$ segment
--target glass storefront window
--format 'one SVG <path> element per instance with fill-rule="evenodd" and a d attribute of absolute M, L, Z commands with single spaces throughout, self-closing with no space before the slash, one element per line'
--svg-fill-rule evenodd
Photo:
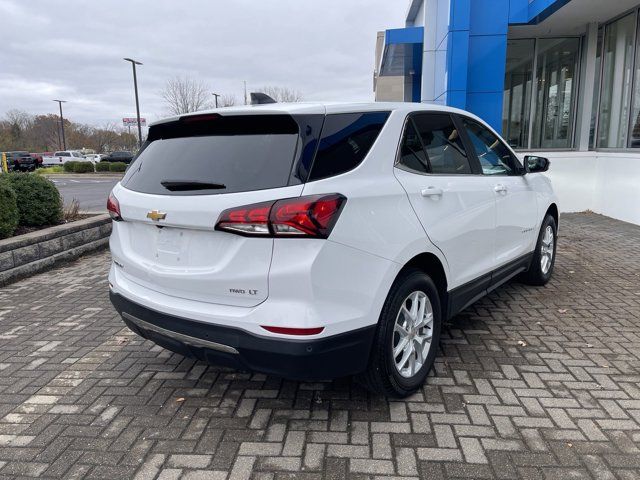
<path fill-rule="evenodd" d="M 530 110 L 533 64 L 535 40 L 531 39 L 524 39 L 520 40 L 508 40 L 507 56 L 503 103 L 503 135 L 512 148 L 528 148 Z"/>
<path fill-rule="evenodd" d="M 635 81 L 633 95 L 633 100 L 631 122 L 630 141 L 628 146 L 632 148 L 640 148 L 640 34 L 636 39 L 636 58 Z"/>
<path fill-rule="evenodd" d="M 571 148 L 575 115 L 574 102 L 577 91 L 577 74 L 579 66 L 580 38 L 558 38 L 556 39 L 542 39 L 538 40 L 536 78 L 536 104 L 531 147 L 536 148 Z"/>
<path fill-rule="evenodd" d="M 598 110 L 601 73 L 601 56 L 603 40 L 603 30 L 601 27 L 598 32 L 595 67 L 595 77 L 592 104 L 592 109 L 590 123 L 589 149 L 595 148 L 596 130 L 596 125 Z"/>
<path fill-rule="evenodd" d="M 602 84 L 598 129 L 598 147 L 605 148 L 623 148 L 627 147 L 631 98 L 633 66 L 634 41 L 636 25 L 636 14 L 630 14 L 606 26 L 602 59 L 603 63 Z"/>

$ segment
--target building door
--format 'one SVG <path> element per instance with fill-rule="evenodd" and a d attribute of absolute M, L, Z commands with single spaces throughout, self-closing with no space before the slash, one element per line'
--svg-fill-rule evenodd
<path fill-rule="evenodd" d="M 570 148 L 575 117 L 575 112 L 573 107 L 577 91 L 577 77 L 580 42 L 579 38 L 560 38 L 556 39 L 539 39 L 538 48 L 536 75 L 536 101 L 532 148 Z"/>

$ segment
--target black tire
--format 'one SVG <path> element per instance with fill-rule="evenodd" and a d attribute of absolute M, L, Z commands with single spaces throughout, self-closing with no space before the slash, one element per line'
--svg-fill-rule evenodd
<path fill-rule="evenodd" d="M 402 398 L 410 395 L 421 387 L 433 365 L 438 349 L 442 321 L 440 299 L 436 286 L 429 276 L 417 269 L 411 269 L 402 274 L 394 283 L 386 299 L 380 316 L 367 370 L 358 376 L 357 380 L 366 388 L 372 392 L 392 397 Z M 402 306 L 410 295 L 417 291 L 425 293 L 431 305 L 433 314 L 432 335 L 429 349 L 422 365 L 411 377 L 402 376 L 396 367 L 396 363 L 393 354 L 394 330 L 397 318 Z"/>
<path fill-rule="evenodd" d="M 553 216 L 547 215 L 542 223 L 531 264 L 527 272 L 523 273 L 520 278 L 523 283 L 535 286 L 542 286 L 548 283 L 553 273 L 556 258 L 557 238 L 557 225 Z M 553 234 L 553 244 L 551 262 L 550 268 L 545 272 L 542 267 L 542 256 L 543 238 L 548 227 L 551 227 Z"/>

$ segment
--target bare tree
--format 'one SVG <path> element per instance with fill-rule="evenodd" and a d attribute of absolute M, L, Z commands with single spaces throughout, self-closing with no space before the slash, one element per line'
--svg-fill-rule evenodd
<path fill-rule="evenodd" d="M 210 107 L 211 103 L 210 92 L 204 83 L 189 77 L 176 77 L 166 82 L 162 95 L 171 114 L 177 115 L 202 110 Z"/>
<path fill-rule="evenodd" d="M 266 86 L 261 89 L 261 92 L 266 94 L 278 102 L 289 103 L 302 101 L 303 98 L 301 92 L 287 87 L 271 86 Z"/>
<path fill-rule="evenodd" d="M 91 147 L 97 152 L 104 152 L 113 148 L 112 146 L 116 144 L 118 138 L 117 127 L 115 123 L 111 122 L 105 124 L 103 127 L 94 129 L 93 133 Z"/>
<path fill-rule="evenodd" d="M 231 94 L 223 94 L 220 98 L 218 103 L 220 107 L 228 107 L 236 105 L 237 101 L 235 96 Z"/>

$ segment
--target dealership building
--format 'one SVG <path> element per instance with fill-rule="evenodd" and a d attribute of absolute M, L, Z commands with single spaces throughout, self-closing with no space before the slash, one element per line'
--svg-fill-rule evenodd
<path fill-rule="evenodd" d="M 412 0 L 407 11 L 405 27 L 378 33 L 374 82 L 376 101 L 420 101 L 452 106 L 471 111 L 492 125 L 520 155 L 532 152 L 551 159 L 550 176 L 558 193 L 563 211 L 591 211 L 640 225 L 640 4 L 634 0 Z"/>

